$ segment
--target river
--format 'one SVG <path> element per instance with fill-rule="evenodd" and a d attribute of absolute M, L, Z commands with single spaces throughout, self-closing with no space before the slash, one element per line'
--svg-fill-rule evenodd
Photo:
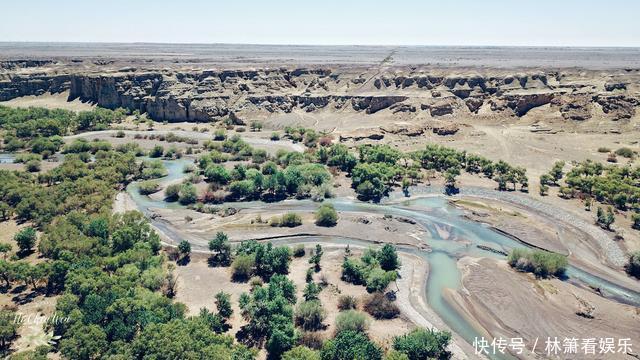
<path fill-rule="evenodd" d="M 451 205 L 444 195 L 394 200 L 384 204 L 371 204 L 350 199 L 340 198 L 326 200 L 334 205 L 339 212 L 364 212 L 389 215 L 411 219 L 423 228 L 425 232 L 419 239 L 424 242 L 425 248 L 402 246 L 398 247 L 398 251 L 419 256 L 428 262 L 430 269 L 424 297 L 429 305 L 450 328 L 467 342 L 472 343 L 475 337 L 481 336 L 477 330 L 446 301 L 443 295 L 446 289 L 458 290 L 461 286 L 461 275 L 457 265 L 457 260 L 465 256 L 497 258 L 505 259 L 503 255 L 480 249 L 477 245 L 483 245 L 506 253 L 515 248 L 526 248 L 528 245 L 493 230 L 486 225 L 472 221 L 463 216 L 463 211 Z M 566 281 L 578 286 L 599 288 L 605 296 L 619 302 L 640 307 L 640 293 L 599 277 L 570 264 L 566 272 Z M 138 193 L 138 184 L 134 182 L 126 190 L 142 212 L 149 215 L 152 208 L 182 208 L 178 203 L 156 200 Z M 159 181 L 163 183 L 174 182 L 184 177 L 183 168 L 193 161 L 186 159 L 163 161 L 170 174 Z M 169 237 L 190 240 L 197 238 L 202 245 L 207 240 L 191 234 L 187 235 L 167 222 L 150 219 L 154 224 Z M 288 200 L 277 204 L 279 210 L 311 211 L 318 205 L 309 200 Z M 332 237 L 329 242 L 355 246 L 377 246 L 371 242 L 349 238 Z M 289 245 L 304 242 L 318 241 L 317 237 L 294 237 L 272 240 L 276 244 Z M 239 209 L 260 208 L 274 205 L 257 201 L 225 204 Z"/>

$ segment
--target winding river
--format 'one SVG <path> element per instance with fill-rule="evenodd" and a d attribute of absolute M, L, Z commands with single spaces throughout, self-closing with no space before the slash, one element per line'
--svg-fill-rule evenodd
<path fill-rule="evenodd" d="M 420 237 L 425 245 L 425 249 L 413 246 L 398 246 L 399 251 L 422 257 L 429 265 L 429 272 L 424 299 L 437 314 L 454 332 L 470 343 L 479 335 L 478 331 L 446 301 L 443 295 L 445 289 L 459 290 L 461 286 L 461 275 L 457 265 L 457 260 L 465 256 L 504 258 L 503 255 L 480 249 L 477 245 L 482 245 L 506 252 L 514 248 L 525 248 L 527 245 L 495 231 L 483 224 L 475 222 L 463 217 L 463 211 L 451 206 L 444 195 L 437 195 L 427 197 L 393 200 L 382 205 L 367 203 L 341 198 L 327 200 L 341 212 L 364 212 L 389 215 L 412 219 L 425 230 Z M 566 280 L 578 286 L 599 288 L 605 296 L 620 302 L 640 307 L 640 293 L 599 277 L 570 264 L 566 274 Z M 127 192 L 137 205 L 138 209 L 150 217 L 153 224 L 167 236 L 174 239 L 186 239 L 200 245 L 193 248 L 205 250 L 206 239 L 190 234 L 185 234 L 165 221 L 157 220 L 150 216 L 153 208 L 181 208 L 179 204 L 157 200 L 138 194 L 138 184 L 134 182 L 127 187 Z M 164 183 L 179 181 L 183 176 L 183 167 L 193 161 L 186 159 L 163 161 L 170 174 L 159 182 Z M 267 206 L 274 209 L 283 210 L 312 211 L 318 205 L 308 200 L 289 200 Z M 373 246 L 372 242 L 346 238 L 332 237 L 328 240 L 332 243 L 364 247 Z M 319 241 L 318 237 L 309 236 L 271 240 L 277 244 L 290 244 Z M 239 209 L 263 208 L 267 205 L 262 202 L 243 202 L 227 204 Z"/>

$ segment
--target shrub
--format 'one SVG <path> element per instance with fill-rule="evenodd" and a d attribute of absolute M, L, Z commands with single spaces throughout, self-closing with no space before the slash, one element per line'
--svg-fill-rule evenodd
<path fill-rule="evenodd" d="M 408 356 L 406 354 L 393 350 L 391 350 L 385 355 L 384 360 L 409 360 Z"/>
<path fill-rule="evenodd" d="M 631 215 L 632 224 L 632 228 L 638 230 L 640 230 L 640 213 L 635 213 Z"/>
<path fill-rule="evenodd" d="M 566 270 L 568 263 L 567 258 L 563 255 L 540 250 L 535 250 L 531 251 L 523 249 L 513 249 L 509 256 L 508 261 L 511 266 L 521 271 L 534 273 L 537 277 L 562 276 Z"/>
<path fill-rule="evenodd" d="M 298 346 L 286 352 L 282 355 L 282 360 L 320 360 L 320 354 L 316 351 L 304 346 Z"/>
<path fill-rule="evenodd" d="M 315 215 L 316 221 L 316 225 L 321 226 L 327 227 L 336 226 L 338 219 L 338 215 L 333 205 L 329 204 L 322 204 L 318 209 Z"/>
<path fill-rule="evenodd" d="M 214 140 L 221 141 L 226 139 L 226 131 L 223 129 L 217 129 L 214 133 Z"/>
<path fill-rule="evenodd" d="M 615 152 L 615 154 L 623 157 L 631 159 L 634 158 L 634 153 L 632 149 L 625 147 L 624 147 L 617 149 Z"/>
<path fill-rule="evenodd" d="M 337 334 L 335 338 L 325 342 L 321 351 L 321 358 L 324 360 L 351 360 L 356 359 L 381 360 L 382 356 L 382 350 L 363 333 L 354 331 L 342 331 Z"/>
<path fill-rule="evenodd" d="M 280 140 L 280 134 L 277 132 L 273 132 L 271 135 L 270 139 L 273 141 L 277 141 Z"/>
<path fill-rule="evenodd" d="M 319 350 L 322 346 L 324 342 L 324 337 L 320 333 L 314 332 L 307 332 L 303 331 L 300 336 L 299 340 L 299 344 L 307 347 L 313 349 Z"/>
<path fill-rule="evenodd" d="M 181 185 L 179 193 L 179 200 L 180 204 L 185 205 L 192 204 L 196 202 L 197 198 L 197 193 L 196 189 L 194 185 L 190 183 L 186 183 Z"/>
<path fill-rule="evenodd" d="M 349 311 L 340 312 L 336 318 L 336 333 L 339 333 L 347 331 L 350 332 L 352 331 L 365 333 L 369 328 L 370 322 L 368 317 L 364 313 L 353 310 L 347 310 Z"/>
<path fill-rule="evenodd" d="M 37 160 L 30 160 L 26 162 L 25 167 L 27 171 L 32 172 L 39 172 L 41 169 L 41 162 Z"/>
<path fill-rule="evenodd" d="M 150 151 L 149 156 L 149 157 L 154 158 L 158 158 L 162 157 L 164 153 L 164 149 L 163 146 L 159 145 L 157 145 Z"/>
<path fill-rule="evenodd" d="M 281 218 L 276 216 L 273 216 L 269 221 L 270 226 L 273 227 L 277 227 L 281 226 Z"/>
<path fill-rule="evenodd" d="M 391 282 L 397 279 L 397 271 L 385 271 L 380 268 L 375 268 L 370 270 L 366 278 L 366 287 L 368 292 L 381 292 L 385 290 Z"/>
<path fill-rule="evenodd" d="M 302 225 L 302 220 L 300 216 L 298 214 L 294 213 L 287 213 L 282 216 L 281 224 L 280 225 L 284 227 L 296 227 Z"/>
<path fill-rule="evenodd" d="M 407 355 L 409 360 L 440 359 L 447 359 L 451 356 L 446 349 L 451 339 L 451 334 L 446 331 L 439 331 L 424 329 L 415 329 L 409 333 L 401 336 L 395 337 L 393 341 L 393 349 Z"/>
<path fill-rule="evenodd" d="M 322 329 L 324 320 L 326 316 L 326 313 L 320 301 L 316 300 L 312 300 L 310 301 L 305 301 L 299 304 L 297 308 L 295 313 L 295 317 L 296 325 L 301 327 L 305 330 L 309 331 L 313 331 Z"/>
<path fill-rule="evenodd" d="M 168 186 L 167 186 L 165 190 L 165 199 L 169 201 L 174 201 L 178 200 L 179 195 L 180 191 L 180 184 L 172 184 Z"/>
<path fill-rule="evenodd" d="M 600 153 L 608 153 L 612 150 L 606 147 L 599 147 L 597 151 Z"/>
<path fill-rule="evenodd" d="M 231 265 L 232 276 L 234 280 L 239 281 L 243 281 L 250 278 L 253 273 L 253 271 L 255 264 L 255 257 L 252 255 L 238 255 L 234 260 Z"/>
<path fill-rule="evenodd" d="M 365 311 L 377 319 L 392 319 L 398 316 L 400 312 L 398 307 L 383 294 L 381 293 L 374 293 L 366 298 L 364 303 L 364 307 Z"/>
<path fill-rule="evenodd" d="M 147 195 L 152 194 L 158 191 L 159 191 L 159 184 L 155 181 L 145 181 L 140 183 L 138 191 L 139 191 L 139 193 L 143 195 Z"/>
<path fill-rule="evenodd" d="M 254 276 L 249 279 L 249 284 L 251 288 L 264 285 L 264 282 L 262 278 L 258 276 Z"/>
<path fill-rule="evenodd" d="M 635 251 L 630 257 L 628 263 L 625 267 L 625 269 L 629 275 L 633 276 L 640 279 L 640 251 Z"/>
<path fill-rule="evenodd" d="M 341 295 L 338 299 L 338 309 L 342 311 L 350 310 L 352 309 L 356 309 L 358 303 L 357 299 L 353 296 L 347 295 Z"/>
<path fill-rule="evenodd" d="M 293 251 L 293 256 L 296 257 L 304 257 L 306 253 L 304 244 L 300 244 L 296 246 Z"/>

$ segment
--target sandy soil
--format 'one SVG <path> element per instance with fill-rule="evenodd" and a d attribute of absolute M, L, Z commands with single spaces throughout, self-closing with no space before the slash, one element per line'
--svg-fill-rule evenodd
<path fill-rule="evenodd" d="M 405 222 L 402 218 L 385 218 L 381 215 L 352 212 L 347 213 L 339 212 L 340 219 L 335 227 L 321 227 L 315 225 L 313 211 L 294 211 L 302 217 L 303 225 L 294 228 L 278 227 L 271 227 L 267 221 L 274 216 L 281 216 L 288 211 L 282 210 L 287 204 L 271 204 L 268 209 L 244 209 L 235 215 L 223 217 L 219 215 L 205 214 L 186 209 L 153 209 L 156 218 L 180 226 L 181 231 L 198 236 L 212 237 L 217 231 L 223 231 L 228 234 L 233 241 L 301 234 L 312 234 L 352 238 L 365 240 L 374 243 L 383 243 L 406 244 L 418 246 L 425 246 L 418 238 L 425 231 L 417 225 Z M 262 218 L 262 223 L 258 223 L 258 218 Z"/>
<path fill-rule="evenodd" d="M 250 291 L 248 283 L 232 283 L 229 268 L 213 268 L 208 266 L 205 256 L 196 255 L 187 266 L 177 266 L 176 271 L 178 278 L 178 288 L 176 300 L 186 304 L 191 315 L 196 315 L 201 307 L 205 307 L 212 311 L 216 311 L 214 295 L 219 291 L 224 291 L 231 294 L 234 314 L 230 322 L 232 326 L 230 333 L 234 334 L 246 323 L 239 315 L 238 299 L 241 293 Z M 314 275 L 314 281 L 319 282 L 323 277 L 329 285 L 320 293 L 320 299 L 326 311 L 327 316 L 325 320 L 326 329 L 319 332 L 321 336 L 328 338 L 332 336 L 335 330 L 335 319 L 339 312 L 337 305 L 339 295 L 350 295 L 359 299 L 360 309 L 363 300 L 368 295 L 364 287 L 346 283 L 340 280 L 341 272 L 341 264 L 344 254 L 343 247 L 324 246 L 324 254 L 321 262 L 322 270 Z M 369 334 L 378 342 L 387 348 L 392 338 L 410 331 L 415 325 L 404 312 L 407 307 L 400 305 L 403 312 L 401 316 L 395 319 L 377 321 L 370 317 L 370 325 Z M 308 262 L 312 249 L 315 245 L 308 244 L 306 257 L 294 258 L 291 263 L 289 277 L 296 285 L 299 302 L 301 302 L 305 281 L 306 271 L 310 266 Z M 362 250 L 352 249 L 355 256 L 359 255 Z M 430 324 L 423 320 L 418 325 Z M 403 256 L 402 261 L 408 261 Z M 399 294 L 404 293 L 402 288 Z"/>
<path fill-rule="evenodd" d="M 73 111 L 88 111 L 94 109 L 95 105 L 88 103 L 84 103 L 77 99 L 72 101 L 67 101 L 70 92 L 66 91 L 61 93 L 51 94 L 49 93 L 37 96 L 26 96 L 17 98 L 7 101 L 1 101 L 0 105 L 12 107 L 41 107 L 49 109 L 53 109 L 58 108 Z"/>
<path fill-rule="evenodd" d="M 487 259 L 463 258 L 459 263 L 463 276 L 463 289 L 453 296 L 458 306 L 463 307 L 491 336 L 508 338 L 523 337 L 530 349 L 536 338 L 541 339 L 536 354 L 544 353 L 544 341 L 547 337 L 570 338 L 603 338 L 612 337 L 616 339 L 629 338 L 633 344 L 640 344 L 640 331 L 637 325 L 640 318 L 640 309 L 611 301 L 585 290 L 556 279 L 544 280 L 537 280 L 529 274 L 518 273 L 510 269 L 505 262 Z M 627 359 L 628 355 L 616 354 L 607 354 L 606 358 Z M 593 318 L 588 318 L 575 314 L 579 312 L 590 312 Z M 522 358 L 534 358 L 531 354 L 527 354 Z"/>

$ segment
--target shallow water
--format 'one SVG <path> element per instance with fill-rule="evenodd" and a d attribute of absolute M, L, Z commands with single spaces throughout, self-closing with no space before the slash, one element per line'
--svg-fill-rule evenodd
<path fill-rule="evenodd" d="M 457 260 L 465 256 L 486 257 L 504 259 L 502 255 L 479 249 L 478 244 L 507 252 L 515 248 L 527 248 L 528 246 L 514 239 L 496 232 L 487 226 L 464 218 L 462 211 L 450 205 L 444 195 L 407 200 L 381 205 L 361 202 L 348 199 L 331 199 L 326 201 L 333 204 L 339 212 L 363 212 L 409 218 L 417 222 L 425 231 L 419 238 L 432 250 L 427 251 L 412 247 L 399 246 L 399 251 L 420 256 L 429 263 L 430 272 L 427 280 L 425 297 L 428 303 L 449 327 L 471 344 L 475 337 L 481 336 L 445 299 L 443 295 L 447 289 L 458 290 L 461 286 L 461 275 L 457 265 Z M 618 301 L 640 307 L 640 293 L 620 286 L 575 267 L 571 263 L 566 272 L 566 280 L 579 286 L 589 286 L 601 289 L 604 295 Z M 147 214 L 150 207 L 161 208 L 180 208 L 180 204 L 154 200 L 137 192 L 137 183 L 133 183 L 126 189 L 140 209 Z M 162 183 L 172 182 L 184 177 L 182 169 L 192 161 L 185 159 L 164 162 L 169 172 L 168 177 L 158 180 Z M 278 209 L 305 210 L 314 210 L 318 205 L 308 200 L 288 200 L 277 203 Z M 271 241 L 278 244 L 289 244 L 319 241 L 320 237 L 298 237 L 275 240 Z M 263 208 L 270 205 L 259 201 L 227 204 L 240 209 L 250 209 Z M 369 242 L 360 240 L 334 237 L 331 242 L 367 247 L 373 244 Z M 173 234 L 178 234 L 169 224 L 156 222 L 163 231 Z"/>
<path fill-rule="evenodd" d="M 15 158 L 15 154 L 9 153 L 0 153 L 0 164 L 14 163 Z"/>

